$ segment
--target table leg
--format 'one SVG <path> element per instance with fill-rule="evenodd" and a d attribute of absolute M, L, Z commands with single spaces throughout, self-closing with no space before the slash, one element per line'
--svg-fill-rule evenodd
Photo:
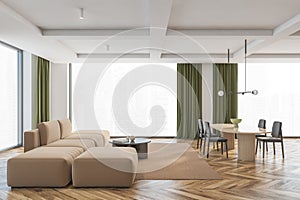
<path fill-rule="evenodd" d="M 255 134 L 251 134 L 251 133 L 249 134 L 238 134 L 238 160 L 243 161 L 255 161 Z"/>
<path fill-rule="evenodd" d="M 148 157 L 148 143 L 144 143 L 146 144 L 139 144 L 135 146 L 136 149 L 138 154 L 138 158 L 141 159 L 147 159 Z"/>
<path fill-rule="evenodd" d="M 234 149 L 234 145 L 235 135 L 234 133 L 221 132 L 222 137 L 226 138 L 228 141 L 228 150 L 230 150 Z"/>

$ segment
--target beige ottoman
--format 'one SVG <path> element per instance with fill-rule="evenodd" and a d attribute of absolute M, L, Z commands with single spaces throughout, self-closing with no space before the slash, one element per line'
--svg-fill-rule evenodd
<path fill-rule="evenodd" d="M 72 168 L 72 174 L 73 186 L 78 187 L 130 187 L 134 181 L 137 169 L 138 161 L 138 157 L 135 149 L 130 147 L 94 147 L 89 149 L 74 160 Z"/>
<path fill-rule="evenodd" d="M 77 147 L 39 147 L 19 155 L 8 160 L 7 165 L 7 184 L 12 187 L 63 187 L 67 185 L 71 180 L 72 161 L 85 150 L 81 148 Z"/>

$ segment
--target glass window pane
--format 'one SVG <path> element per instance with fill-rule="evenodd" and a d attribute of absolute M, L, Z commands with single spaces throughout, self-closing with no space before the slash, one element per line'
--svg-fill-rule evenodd
<path fill-rule="evenodd" d="M 18 74 L 18 51 L 0 44 L 0 91 L 1 95 L 0 102 L 0 124 L 1 122 L 0 131 L 0 150 L 8 148 L 14 146 L 18 145 L 18 78 L 17 80 Z"/>
<path fill-rule="evenodd" d="M 73 129 L 77 130 L 98 128 L 105 129 L 110 131 L 111 136 L 122 136 L 126 135 L 120 126 L 120 121 L 123 121 L 127 130 L 131 130 L 132 127 L 128 124 L 132 123 L 142 130 L 153 122 L 153 130 L 158 130 L 157 132 L 153 131 L 148 132 L 144 131 L 137 132 L 133 131 L 133 135 L 138 136 L 153 137 L 170 136 L 174 137 L 177 133 L 177 102 L 176 91 L 171 92 L 170 88 L 177 90 L 177 63 L 172 64 L 164 63 L 160 66 L 166 68 L 172 72 L 165 78 L 169 80 L 169 88 L 159 84 L 153 83 L 142 85 L 134 85 L 134 80 L 128 80 L 123 83 L 130 91 L 129 99 L 126 99 L 126 92 L 122 93 L 115 109 L 119 110 L 125 105 L 129 116 L 128 120 L 126 116 L 118 121 L 114 115 L 112 102 L 115 94 L 115 90 L 118 85 L 127 75 L 140 67 L 149 64 L 131 63 L 115 63 L 109 66 L 98 64 L 85 64 L 83 70 L 81 64 L 72 64 L 72 101 L 73 105 L 72 114 L 72 121 Z M 157 71 L 154 70 L 149 73 L 140 73 L 138 78 L 141 80 L 156 76 Z M 161 106 L 165 114 L 164 116 L 159 112 L 150 113 L 152 108 L 156 108 L 157 105 Z M 85 109 L 93 109 L 93 112 L 82 117 L 83 113 L 87 113 Z M 158 122 L 154 124 L 151 117 L 151 113 Z M 88 107 L 92 98 L 93 107 Z M 77 91 L 81 95 L 76 95 L 75 86 Z M 164 121 L 162 126 L 158 127 L 162 121 Z M 96 87 L 95 91 L 87 92 L 90 90 L 94 90 Z M 96 120 L 91 119 L 95 116 Z M 97 87 L 93 86 L 94 83 Z M 94 123 L 98 123 L 96 126 Z"/>
<path fill-rule="evenodd" d="M 274 121 L 283 121 L 283 136 L 300 136 L 300 132 L 298 130 L 298 123 L 300 119 L 300 114 L 298 111 L 300 108 L 299 99 L 300 101 L 300 87 L 297 87 L 299 84 L 300 64 L 294 63 L 249 63 L 247 66 L 247 90 L 251 90 L 258 89 L 258 95 L 247 94 L 238 96 L 239 100 L 238 110 L 239 112 L 239 118 L 243 119 L 242 123 L 257 126 L 258 120 L 262 118 L 267 120 L 267 129 L 271 130 Z M 239 91 L 244 91 L 244 63 L 239 64 Z"/>

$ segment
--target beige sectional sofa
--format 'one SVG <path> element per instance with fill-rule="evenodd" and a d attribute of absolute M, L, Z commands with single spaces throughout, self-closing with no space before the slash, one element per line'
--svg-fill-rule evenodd
<path fill-rule="evenodd" d="M 12 187 L 63 187 L 69 184 L 72 180 L 72 176 L 76 178 L 74 186 L 83 187 L 87 187 L 91 186 L 96 187 L 130 187 L 134 181 L 137 164 L 137 154 L 135 149 L 129 147 L 123 148 L 122 153 L 117 153 L 120 149 L 109 146 L 109 132 L 104 130 L 89 130 L 72 132 L 72 125 L 68 118 L 63 120 L 56 120 L 40 123 L 37 129 L 24 132 L 24 154 L 21 154 L 8 160 L 7 165 L 7 184 Z M 106 161 L 111 160 L 119 166 L 124 165 L 131 170 L 124 172 L 117 170 L 112 166 L 108 166 L 104 167 L 104 165 L 99 163 L 102 157 Z M 90 164 L 82 166 L 80 163 L 89 156 Z M 107 176 L 111 177 L 110 181 L 106 183 Z M 95 174 L 89 178 L 86 178 L 88 174 Z M 90 155 L 96 155 L 95 161 Z M 77 164 L 75 164 L 75 170 L 73 163 L 75 159 Z M 90 150 L 95 153 L 89 155 Z M 88 170 L 93 169 L 93 171 Z"/>

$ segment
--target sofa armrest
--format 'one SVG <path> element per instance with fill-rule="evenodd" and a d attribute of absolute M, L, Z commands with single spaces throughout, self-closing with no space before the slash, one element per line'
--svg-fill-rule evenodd
<path fill-rule="evenodd" d="M 105 142 L 105 146 L 109 145 L 110 135 L 109 131 L 107 130 L 79 130 L 72 132 L 75 134 L 100 134 L 104 136 Z"/>
<path fill-rule="evenodd" d="M 24 152 L 26 152 L 40 146 L 41 145 L 40 142 L 40 137 L 38 129 L 33 129 L 35 130 L 25 131 L 24 134 Z"/>

